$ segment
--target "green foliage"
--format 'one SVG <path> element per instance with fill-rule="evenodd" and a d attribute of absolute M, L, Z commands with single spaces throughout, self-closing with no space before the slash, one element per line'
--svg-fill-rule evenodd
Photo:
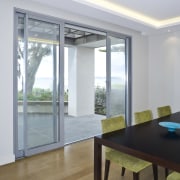
<path fill-rule="evenodd" d="M 69 89 L 65 90 L 64 95 L 64 101 L 68 102 L 68 90 Z"/>
<path fill-rule="evenodd" d="M 95 113 L 97 114 L 101 114 L 105 115 L 106 113 L 106 92 L 105 88 L 100 88 L 102 87 L 97 86 L 95 90 Z"/>
<path fill-rule="evenodd" d="M 22 91 L 18 91 L 18 100 L 23 100 L 23 92 Z"/>
<path fill-rule="evenodd" d="M 106 115 L 106 92 L 105 88 L 102 88 L 97 86 L 95 89 L 95 113 L 100 114 Z M 27 99 L 31 101 L 52 101 L 52 96 L 53 98 L 52 91 L 48 89 L 35 88 L 35 90 L 34 88 L 31 94 L 30 92 L 27 96 Z M 18 100 L 21 101 L 23 100 L 23 93 L 24 92 L 20 91 L 18 93 Z M 68 91 L 67 89 L 64 93 L 64 101 L 68 101 Z"/>
<path fill-rule="evenodd" d="M 44 90 L 46 89 L 36 88 L 34 89 L 33 89 L 32 93 L 30 93 L 27 95 L 27 99 L 33 101 L 51 101 L 52 99 L 52 92 L 48 89 Z M 22 91 L 19 91 L 18 94 L 18 100 L 23 100 L 23 95 Z"/>
<path fill-rule="evenodd" d="M 53 98 L 52 91 L 50 89 L 46 89 L 36 88 L 34 89 L 33 90 L 31 94 L 30 92 L 27 96 L 27 99 L 33 101 L 52 101 L 52 96 Z M 20 91 L 18 93 L 18 100 L 21 101 L 23 100 L 23 93 L 24 92 Z M 68 101 L 68 91 L 67 89 L 64 93 L 64 101 Z"/>

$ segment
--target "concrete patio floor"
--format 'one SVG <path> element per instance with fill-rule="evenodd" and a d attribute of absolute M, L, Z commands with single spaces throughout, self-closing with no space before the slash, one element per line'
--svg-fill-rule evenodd
<path fill-rule="evenodd" d="M 101 134 L 101 120 L 105 118 L 105 116 L 96 114 L 94 114 L 92 115 L 82 116 L 78 117 L 74 117 L 66 115 L 65 116 L 64 127 L 65 133 L 65 144 L 71 143 L 77 141 L 87 139 L 93 137 L 93 136 Z"/>
<path fill-rule="evenodd" d="M 105 119 L 105 116 L 101 115 L 94 114 L 92 115 L 82 116 L 76 117 L 65 115 L 64 118 L 64 142 L 65 144 L 69 144 L 78 141 L 90 138 L 96 135 L 101 134 L 101 119 Z M 27 136 L 28 146 L 29 148 L 43 145 L 52 143 L 54 140 L 55 135 L 54 130 L 58 128 L 57 127 L 54 123 L 52 119 L 52 115 L 48 114 L 31 113 L 28 115 L 27 122 L 27 128 L 28 126 L 27 133 L 28 131 Z M 19 149 L 23 149 L 24 136 L 23 135 L 23 115 L 19 113 L 19 129 L 18 133 Z"/>

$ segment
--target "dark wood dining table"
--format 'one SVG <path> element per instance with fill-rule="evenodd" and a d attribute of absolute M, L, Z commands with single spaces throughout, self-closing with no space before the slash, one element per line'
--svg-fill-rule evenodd
<path fill-rule="evenodd" d="M 134 156 L 148 161 L 166 168 L 180 172 L 180 129 L 178 129 L 174 132 L 170 132 L 165 128 L 159 125 L 159 122 L 164 121 L 176 122 L 180 123 L 180 111 L 167 116 L 155 119 L 151 121 L 140 124 L 127 127 L 123 129 L 100 135 L 94 137 L 94 180 L 102 180 L 102 146 L 106 146 Z"/>

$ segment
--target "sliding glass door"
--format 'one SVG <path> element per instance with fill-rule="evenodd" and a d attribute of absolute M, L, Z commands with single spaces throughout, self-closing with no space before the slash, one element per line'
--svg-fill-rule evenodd
<path fill-rule="evenodd" d="M 103 32 L 81 27 L 68 24 L 65 24 L 64 34 L 65 42 L 64 55 L 64 61 L 65 67 L 64 74 L 65 84 L 64 89 L 65 95 L 64 110 L 64 130 L 65 144 L 71 143 L 77 141 L 89 138 L 101 133 L 100 121 L 106 117 L 105 107 L 106 85 L 106 54 L 105 50 L 106 42 L 106 33 Z"/>
<path fill-rule="evenodd" d="M 125 116 L 126 119 L 130 120 L 129 114 L 131 113 L 131 107 L 130 96 L 131 96 L 129 84 L 130 78 L 130 47 L 129 38 L 122 36 L 109 35 L 108 37 L 107 50 L 108 48 L 107 61 L 107 75 L 108 79 L 107 80 L 108 84 L 107 99 L 107 116 L 115 116 L 120 114 Z"/>
<path fill-rule="evenodd" d="M 16 158 L 26 156 L 64 146 L 66 144 L 92 137 L 101 133 L 101 125 L 100 121 L 106 117 L 116 116 L 120 114 L 125 116 L 128 125 L 131 120 L 131 83 L 130 75 L 131 71 L 130 66 L 130 38 L 124 35 L 112 33 L 104 31 L 67 23 L 57 19 L 42 16 L 29 12 L 17 12 L 15 15 L 15 41 L 14 82 L 14 96 L 15 146 L 15 150 Z"/>
<path fill-rule="evenodd" d="M 47 22 L 29 17 L 22 14 L 18 14 L 17 17 L 18 30 L 17 49 L 17 88 L 18 116 L 17 125 L 18 135 L 17 139 L 18 143 L 18 150 L 22 150 L 26 156 L 28 155 L 43 151 L 54 146 L 56 143 L 56 146 L 60 145 L 60 124 L 59 99 L 60 101 L 59 90 L 59 66 L 60 68 L 59 59 L 60 25 L 55 23 Z"/>

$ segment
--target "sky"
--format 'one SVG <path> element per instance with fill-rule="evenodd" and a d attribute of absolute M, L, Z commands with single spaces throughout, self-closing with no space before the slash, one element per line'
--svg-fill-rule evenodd
<path fill-rule="evenodd" d="M 39 80 L 36 80 L 34 87 L 39 87 L 43 86 L 44 88 L 48 88 L 52 89 L 53 77 L 53 60 L 51 56 L 46 56 L 48 57 L 44 57 L 41 63 L 37 72 L 36 77 Z M 105 86 L 106 78 L 105 80 L 106 74 L 106 53 L 104 52 L 99 51 L 99 50 L 97 47 L 95 50 L 95 81 L 96 85 Z M 125 64 L 125 60 L 124 53 L 122 52 L 115 52 L 111 53 L 111 62 L 112 60 L 111 69 L 111 73 L 114 78 L 125 78 L 125 69 L 124 71 Z M 65 87 L 69 86 L 68 85 L 68 81 L 67 83 L 68 77 L 68 69 L 67 71 L 68 63 L 68 48 L 65 48 L 65 54 L 64 52 L 65 58 Z"/>

